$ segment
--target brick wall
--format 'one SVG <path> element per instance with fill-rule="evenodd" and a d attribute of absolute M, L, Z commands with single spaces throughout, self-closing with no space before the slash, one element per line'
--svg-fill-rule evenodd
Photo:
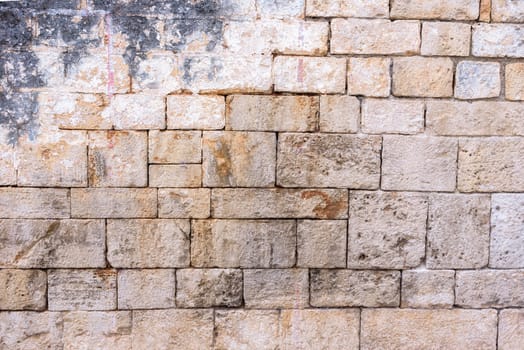
<path fill-rule="evenodd" d="M 523 349 L 524 325 L 524 0 L 24 0 L 0 2 L 0 349 L 351 349 Z"/>

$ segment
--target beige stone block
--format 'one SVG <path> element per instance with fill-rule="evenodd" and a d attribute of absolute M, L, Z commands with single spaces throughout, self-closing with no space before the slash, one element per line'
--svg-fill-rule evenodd
<path fill-rule="evenodd" d="M 202 152 L 203 156 L 203 185 L 207 187 L 266 187 L 273 186 L 275 182 L 276 138 L 275 133 L 251 132 L 217 131 L 210 131 L 203 134 Z"/>
<path fill-rule="evenodd" d="M 432 271 L 422 270 L 406 270 L 402 272 L 402 292 L 401 307 L 406 308 L 451 308 L 454 302 L 455 270 L 436 270 Z"/>
<path fill-rule="evenodd" d="M 179 269 L 176 274 L 176 303 L 178 307 L 238 307 L 242 305 L 242 300 L 243 276 L 241 270 L 233 269 Z"/>
<path fill-rule="evenodd" d="M 0 147 L 0 154 L 2 154 L 2 158 L 0 158 L 0 186 L 16 185 L 17 179 L 17 171 L 15 165 L 17 149 L 10 145 L 1 144 Z M 2 140 L 6 138 L 2 135 L 2 131 L 0 128 L 0 139 Z"/>
<path fill-rule="evenodd" d="M 190 188 L 201 187 L 202 183 L 202 166 L 199 164 L 166 164 L 162 165 L 149 165 L 149 186 L 153 187 Z"/>
<path fill-rule="evenodd" d="M 484 22 L 490 22 L 491 20 L 491 1 L 493 0 L 480 0 L 480 10 L 479 21 Z"/>
<path fill-rule="evenodd" d="M 392 87 L 393 95 L 398 96 L 431 97 L 451 97 L 453 94 L 453 61 L 449 58 L 421 57 L 400 57 L 393 59 L 393 70 Z"/>
<path fill-rule="evenodd" d="M 182 81 L 183 72 L 180 68 L 181 57 L 177 56 L 171 51 L 151 51 L 146 53 L 144 58 L 139 60 L 136 64 L 136 73 L 131 76 L 132 87 L 134 92 L 147 92 L 163 94 L 167 94 L 181 91 L 183 86 L 183 79 Z"/>
<path fill-rule="evenodd" d="M 153 130 L 149 132 L 149 162 L 152 163 L 164 164 L 169 163 L 201 163 L 201 145 L 202 141 L 201 137 L 202 133 L 201 131 L 155 131 Z"/>
<path fill-rule="evenodd" d="M 500 78 L 500 63 L 491 62 L 462 61 L 458 63 L 456 70 L 455 87 L 455 98 L 460 99 L 477 99 L 495 97 L 499 96 L 501 87 Z"/>
<path fill-rule="evenodd" d="M 471 43 L 471 28 L 470 24 L 451 22 L 424 22 L 422 28 L 422 39 L 421 54 L 425 56 L 468 56 Z"/>
<path fill-rule="evenodd" d="M 56 312 L 0 312 L 0 344 L 4 350 L 29 350 L 52 349 L 60 349 L 64 346 L 62 340 L 63 334 L 63 320 L 62 313 Z"/>
<path fill-rule="evenodd" d="M 367 99 L 362 102 L 362 131 L 371 134 L 382 134 L 386 133 L 397 134 L 416 134 L 424 131 L 424 116 L 425 108 L 424 101 L 412 99 Z"/>
<path fill-rule="evenodd" d="M 498 349 L 505 350 L 518 349 L 524 341 L 524 310 L 520 309 L 502 310 L 499 315 L 498 334 Z"/>
<path fill-rule="evenodd" d="M 398 307 L 400 302 L 400 272 L 396 271 L 348 270 L 334 270 L 324 269 L 324 270 L 311 270 L 310 302 L 311 306 L 318 307 Z"/>
<path fill-rule="evenodd" d="M 271 269 L 247 270 L 243 270 L 244 276 L 244 299 L 246 308 L 264 309 L 299 308 L 304 308 L 309 306 L 309 278 L 307 269 Z"/>
<path fill-rule="evenodd" d="M 413 18 L 418 19 L 437 19 L 460 20 L 476 20 L 479 15 L 479 0 L 392 0 L 390 14 L 391 18 L 400 19 L 409 19 Z"/>
<path fill-rule="evenodd" d="M 505 91 L 506 99 L 510 100 L 523 101 L 524 99 L 524 63 L 510 63 L 505 66 Z"/>
<path fill-rule="evenodd" d="M 348 251 L 347 264 L 349 268 L 374 268 L 401 269 L 419 266 L 424 259 L 425 255 L 426 225 L 428 200 L 426 195 L 417 193 L 397 192 L 384 192 L 350 191 L 350 206 L 348 230 Z"/>
<path fill-rule="evenodd" d="M 164 218 L 208 218 L 210 214 L 210 189 L 199 188 L 197 189 L 158 189 L 158 196 L 159 205 L 158 209 L 159 217 Z"/>
<path fill-rule="evenodd" d="M 90 131 L 88 134 L 89 139 L 88 162 L 88 169 L 89 185 L 92 187 L 143 187 L 147 185 L 147 133 L 143 131 Z"/>
<path fill-rule="evenodd" d="M 508 0 L 492 0 L 492 4 L 491 17 L 494 22 L 511 22 L 524 23 L 524 4 L 522 1 Z"/>
<path fill-rule="evenodd" d="M 306 0 L 306 15 L 310 17 L 348 17 L 381 18 L 385 18 L 389 17 L 389 0 L 310 0 Z"/>
<path fill-rule="evenodd" d="M 320 100 L 320 108 L 319 127 L 320 131 L 328 133 L 331 132 L 336 133 L 340 132 L 347 133 L 356 133 L 359 127 L 360 111 L 360 102 L 355 96 L 321 95 Z"/>
<path fill-rule="evenodd" d="M 275 96 L 253 95 L 233 95 L 227 97 L 227 116 L 226 129 L 231 130 L 262 131 L 315 131 L 319 109 L 319 98 L 315 96 Z"/>
<path fill-rule="evenodd" d="M 149 269 L 145 270 L 118 270 L 118 309 L 154 309 L 171 308 L 175 307 L 175 270 L 167 269 Z"/>
<path fill-rule="evenodd" d="M 186 95 L 171 95 L 167 97 L 167 125 L 168 129 L 202 129 L 206 130 L 221 129 L 225 126 L 225 100 L 223 96 Z"/>
<path fill-rule="evenodd" d="M 297 224 L 297 267 L 322 268 L 346 268 L 347 226 L 347 220 L 300 220 Z"/>
<path fill-rule="evenodd" d="M 193 267 L 249 268 L 289 268 L 295 264 L 296 223 L 292 220 L 196 220 L 192 222 L 191 253 L 191 261 Z"/>
<path fill-rule="evenodd" d="M 6 187 L 0 189 L 0 218 L 69 218 L 70 214 L 70 195 L 68 189 L 20 188 L 14 188 Z"/>
<path fill-rule="evenodd" d="M 61 270 L 48 270 L 48 307 L 49 311 L 80 310 L 92 311 L 113 310 L 117 308 L 117 279 L 116 270 L 106 269 L 74 270 Z"/>
<path fill-rule="evenodd" d="M 472 56 L 491 57 L 512 57 L 519 58 L 524 57 L 524 45 L 520 45 L 522 38 L 522 25 L 516 24 L 484 23 L 473 25 L 472 42 Z"/>
<path fill-rule="evenodd" d="M 305 0 L 289 0 L 284 2 L 280 2 L 271 0 L 258 0 L 257 3 L 258 12 L 261 17 L 268 17 L 283 18 L 298 17 L 303 18 L 304 14 Z"/>
<path fill-rule="evenodd" d="M 524 194 L 493 194 L 491 202 L 491 233 L 490 256 L 489 266 L 495 268 L 524 268 Z"/>
<path fill-rule="evenodd" d="M 136 129 L 140 130 L 155 129 L 164 129 L 166 125 L 165 105 L 163 96 L 149 93 L 135 93 L 137 94 L 114 95 L 106 109 L 101 113 L 103 118 L 112 120 L 113 125 L 115 129 Z"/>
<path fill-rule="evenodd" d="M 47 278 L 46 272 L 42 270 L 24 270 L 4 269 L 0 271 L 0 310 L 44 310 L 46 307 L 46 300 Z"/>
<path fill-rule="evenodd" d="M 361 58 L 353 57 L 349 59 L 348 72 L 348 93 L 351 95 L 357 95 L 381 97 L 385 97 L 389 96 L 390 92 L 391 79 L 390 74 L 391 59 L 379 57 Z"/>
<path fill-rule="evenodd" d="M 277 56 L 274 60 L 273 74 L 275 91 L 303 93 L 344 93 L 346 86 L 346 58 L 326 57 L 284 56 Z"/>

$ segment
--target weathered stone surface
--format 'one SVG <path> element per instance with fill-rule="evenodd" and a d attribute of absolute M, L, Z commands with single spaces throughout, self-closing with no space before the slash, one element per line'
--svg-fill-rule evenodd
<path fill-rule="evenodd" d="M 273 349 L 277 349 L 279 345 L 279 312 L 275 310 L 217 310 L 215 313 L 215 350 L 222 350 Z"/>
<path fill-rule="evenodd" d="M 524 234 L 524 195 L 520 194 L 492 194 L 491 211 L 491 230 L 490 261 L 489 266 L 496 268 L 524 268 Z"/>
<path fill-rule="evenodd" d="M 133 311 L 132 344 L 132 349 L 156 349 L 160 350 L 179 349 L 195 350 L 208 349 L 212 348 L 213 340 L 213 310 L 181 310 L 172 309 L 168 310 L 159 310 Z"/>
<path fill-rule="evenodd" d="M 105 228 L 102 220 L 19 220 L 0 220 L 0 244 L 1 248 L 0 261 L 0 267 L 23 268 L 74 268 L 105 267 L 105 258 L 104 254 L 105 244 Z"/>
<path fill-rule="evenodd" d="M 42 270 L 24 270 L 4 269 L 0 271 L 0 310 L 44 310 L 46 307 L 46 300 L 47 278 L 46 272 Z"/>
<path fill-rule="evenodd" d="M 311 17 L 347 17 L 380 18 L 387 18 L 389 15 L 389 4 L 388 0 L 318 0 L 306 0 L 306 15 Z"/>
<path fill-rule="evenodd" d="M 275 181 L 276 135 L 273 133 L 251 132 L 217 131 L 210 131 L 203 134 L 202 152 L 203 156 L 203 185 L 207 187 L 264 187 L 273 186 Z"/>
<path fill-rule="evenodd" d="M 239 307 L 242 303 L 242 289 L 243 285 L 242 280 L 242 271 L 234 269 L 179 269 L 176 274 L 176 302 L 178 307 Z"/>
<path fill-rule="evenodd" d="M 147 132 L 133 131 L 90 131 L 88 135 L 89 139 L 88 165 L 89 185 L 92 187 L 142 187 L 147 185 Z"/>
<path fill-rule="evenodd" d="M 313 93 L 345 93 L 346 59 L 333 57 L 311 57 L 289 56 L 277 56 L 274 61 L 273 73 L 275 91 Z"/>
<path fill-rule="evenodd" d="M 454 302 L 455 270 L 437 270 L 433 271 L 419 270 L 407 270 L 402 272 L 402 292 L 401 307 L 406 308 L 451 308 Z"/>
<path fill-rule="evenodd" d="M 331 21 L 331 30 L 332 34 L 330 52 L 336 54 L 375 54 L 384 55 L 415 54 L 419 52 L 420 44 L 420 23 L 417 21 L 398 21 L 392 22 L 385 19 L 367 20 L 369 19 L 342 19 L 336 18 Z"/>
<path fill-rule="evenodd" d="M 70 215 L 70 199 L 69 190 L 65 189 L 23 188 L 0 188 L 0 218 L 68 218 Z"/>
<path fill-rule="evenodd" d="M 501 24 L 481 23 L 473 26 L 472 43 L 472 53 L 474 56 L 497 57 L 524 57 L 524 45 L 521 45 L 522 35 L 521 30 L 522 26 L 518 24 Z"/>
<path fill-rule="evenodd" d="M 101 114 L 103 118 L 112 120 L 115 129 L 165 129 L 166 123 L 164 97 L 156 94 L 149 94 L 139 93 L 137 94 L 115 95 L 110 101 L 109 105 Z"/>
<path fill-rule="evenodd" d="M 524 4 L 522 1 L 508 0 L 492 0 L 492 4 L 491 17 L 494 22 L 515 22 L 524 23 Z"/>
<path fill-rule="evenodd" d="M 175 306 L 175 270 L 167 269 L 149 269 L 145 270 L 118 270 L 118 309 L 152 309 L 171 308 Z"/>
<path fill-rule="evenodd" d="M 368 58 L 356 58 L 354 57 L 349 59 L 348 72 L 348 93 L 351 95 L 359 95 L 381 97 L 385 97 L 389 96 L 390 92 L 391 79 L 390 74 L 391 59 L 389 58 L 374 57 Z"/>
<path fill-rule="evenodd" d="M 398 307 L 400 302 L 400 273 L 396 271 L 346 270 L 313 270 L 310 272 L 311 276 L 310 302 L 313 307 Z"/>
<path fill-rule="evenodd" d="M 146 218 L 155 217 L 157 213 L 157 190 L 150 188 L 139 189 L 135 188 L 110 188 L 99 189 L 92 188 L 88 189 L 71 189 L 71 215 L 75 218 Z"/>
<path fill-rule="evenodd" d="M 313 310 L 282 310 L 280 318 L 280 327 L 281 349 L 320 349 L 331 350 L 340 349 L 357 350 L 359 347 L 359 323 L 360 319 L 358 310 L 345 309 L 329 309 Z"/>
<path fill-rule="evenodd" d="M 434 194 L 429 197 L 429 210 L 427 240 L 427 250 L 426 265 L 432 269 L 442 269 L 449 268 L 458 269 L 484 267 L 488 264 L 490 232 L 489 224 L 490 220 L 490 199 L 488 195 Z"/>
<path fill-rule="evenodd" d="M 524 113 L 524 105 L 519 103 L 499 101 L 477 101 L 473 102 L 457 101 L 449 101 L 431 100 L 426 102 L 426 127 L 431 132 L 440 135 L 455 136 L 453 135 L 478 136 L 485 136 L 494 135 L 503 136 L 524 135 L 524 123 L 522 122 Z"/>
<path fill-rule="evenodd" d="M 437 19 L 460 20 L 476 20 L 479 15 L 479 0 L 392 0 L 391 5 L 391 10 L 390 14 L 391 18 L 400 19 L 416 18 L 417 19 Z"/>
<path fill-rule="evenodd" d="M 192 222 L 191 253 L 191 260 L 192 266 L 199 267 L 246 268 L 286 268 L 291 267 L 295 264 L 296 223 L 292 220 L 196 220 Z"/>
<path fill-rule="evenodd" d="M 283 308 L 304 308 L 309 306 L 309 278 L 307 269 L 262 269 L 258 270 L 244 270 L 244 299 L 246 308 L 278 309 Z"/>
<path fill-rule="evenodd" d="M 499 315 L 498 338 L 498 349 L 505 350 L 518 349 L 524 341 L 524 310 L 515 309 L 517 310 L 502 310 Z"/>
<path fill-rule="evenodd" d="M 171 163 L 200 163 L 202 158 L 201 157 L 201 131 L 149 131 L 149 162 L 162 164 Z"/>
<path fill-rule="evenodd" d="M 388 190 L 441 191 L 454 191 L 456 181 L 457 141 L 452 139 L 421 136 L 391 136 L 383 136 L 382 171 L 382 188 Z"/>
<path fill-rule="evenodd" d="M 412 99 L 365 99 L 362 104 L 362 131 L 366 133 L 375 134 L 391 133 L 394 134 L 414 134 L 422 132 L 424 128 L 424 109 L 425 111 L 424 101 Z"/>
<path fill-rule="evenodd" d="M 297 226 L 297 266 L 301 267 L 318 268 L 342 268 L 346 267 L 346 251 L 347 221 L 343 220 L 300 220 Z"/>
<path fill-rule="evenodd" d="M 2 154 L 2 158 L 0 158 L 0 186 L 16 185 L 17 179 L 17 173 L 15 165 L 16 157 L 16 153 L 15 149 L 10 145 L 0 144 L 0 153 Z M 3 131 L 0 127 L 0 140 L 5 139 Z"/>
<path fill-rule="evenodd" d="M 495 97 L 500 95 L 501 84 L 500 81 L 500 63 L 489 62 L 461 61 L 457 66 L 455 89 L 455 98 L 462 99 L 475 99 Z"/>
<path fill-rule="evenodd" d="M 458 175 L 458 190 L 465 192 L 519 192 L 524 191 L 524 167 L 516 160 L 521 158 L 524 153 L 524 140 L 520 138 L 473 138 L 465 140 L 461 140 L 459 144 Z"/>
<path fill-rule="evenodd" d="M 344 187 L 368 189 L 378 188 L 380 175 L 380 157 L 381 141 L 379 137 L 371 136 L 338 135 L 324 134 L 289 134 L 280 134 L 278 142 L 277 173 L 277 184 L 286 187 Z"/>
<path fill-rule="evenodd" d="M 231 130 L 264 131 L 314 131 L 317 123 L 317 115 L 319 111 L 319 98 L 312 96 L 274 96 L 252 95 L 234 95 L 227 98 L 227 116 L 226 129 Z"/>
<path fill-rule="evenodd" d="M 425 246 L 427 207 L 428 203 L 426 195 L 417 193 L 395 192 L 382 192 L 350 191 L 350 205 L 348 233 L 348 255 L 347 264 L 349 268 L 376 268 L 399 269 L 418 266 L 423 261 L 425 254 Z"/>
<path fill-rule="evenodd" d="M 304 6 L 305 0 L 291 0 L 283 2 L 276 1 L 272 0 L 258 0 L 257 5 L 260 16 L 265 17 L 287 18 L 292 17 L 298 17 L 302 18 L 304 15 Z"/>
<path fill-rule="evenodd" d="M 490 22 L 491 20 L 491 1 L 493 0 L 480 0 L 480 10 L 479 21 L 484 22 Z"/>
<path fill-rule="evenodd" d="M 393 59 L 393 70 L 392 87 L 393 95 L 398 96 L 437 97 L 451 97 L 453 94 L 453 61 L 449 58 L 421 57 L 400 57 Z M 424 79 L 419 78 L 424 76 Z"/>
<path fill-rule="evenodd" d="M 412 350 L 425 348 L 444 349 L 463 349 L 470 348 L 488 350 L 496 348 L 497 310 L 413 310 L 363 309 L 362 314 L 361 349 L 365 350 L 380 349 L 406 349 Z"/>
<path fill-rule="evenodd" d="M 520 307 L 524 307 L 524 270 L 472 270 L 470 271 L 457 271 L 455 292 L 456 296 L 455 304 L 461 307 L 472 308 L 493 308 Z"/>
<path fill-rule="evenodd" d="M 167 97 L 167 125 L 168 129 L 202 129 L 206 130 L 221 129 L 225 126 L 225 102 L 224 97 L 219 96 L 172 95 Z"/>
<path fill-rule="evenodd" d="M 424 22 L 422 28 L 422 39 L 421 54 L 427 56 L 468 56 L 469 54 L 471 39 L 471 26 L 467 24 L 452 22 Z"/>
<path fill-rule="evenodd" d="M 135 72 L 131 77 L 133 91 L 167 94 L 182 91 L 183 84 L 180 67 L 181 58 L 170 51 L 162 51 L 160 52 L 150 51 L 136 63 Z"/>
<path fill-rule="evenodd" d="M 512 100 L 516 100 L 520 101 L 524 100 L 524 63 L 510 63 L 505 66 L 505 91 L 506 99 Z"/>
<path fill-rule="evenodd" d="M 199 164 L 182 164 L 170 165 L 164 164 L 166 165 L 149 165 L 149 186 L 154 187 L 188 188 L 200 187 L 202 184 L 202 166 Z"/>
<path fill-rule="evenodd" d="M 321 132 L 333 132 L 356 133 L 359 127 L 360 107 L 360 102 L 356 97 L 350 96 L 324 95 L 320 97 L 320 107 L 319 128 Z"/>
<path fill-rule="evenodd" d="M 210 189 L 199 188 L 197 189 L 158 189 L 158 215 L 162 218 L 207 218 L 210 214 Z"/>
<path fill-rule="evenodd" d="M 331 219 L 347 218 L 348 201 L 348 191 L 341 189 L 280 189 L 213 189 L 211 201 L 213 217 L 218 218 L 308 218 Z"/>
<path fill-rule="evenodd" d="M 111 310 L 116 309 L 117 304 L 116 277 L 116 270 L 107 269 L 103 270 L 69 270 L 48 270 L 48 309 L 51 311 L 74 310 Z"/>
<path fill-rule="evenodd" d="M 63 318 L 61 313 L 55 312 L 0 312 L 0 348 L 7 350 L 20 350 L 61 349 L 63 346 L 62 340 L 63 330 Z"/>

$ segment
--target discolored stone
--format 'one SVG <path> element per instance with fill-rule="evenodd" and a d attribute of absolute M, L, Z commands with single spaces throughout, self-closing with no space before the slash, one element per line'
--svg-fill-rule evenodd
<path fill-rule="evenodd" d="M 183 95 L 171 95 L 167 97 L 167 125 L 168 129 L 200 129 L 209 130 L 216 129 L 222 129 L 225 124 L 225 100 L 223 96 Z"/>
<path fill-rule="evenodd" d="M 491 202 L 491 233 L 490 256 L 489 266 L 495 268 L 524 268 L 524 254 L 521 253 L 524 251 L 524 221 L 524 195 L 520 194 L 493 194 Z"/>
<path fill-rule="evenodd" d="M 505 66 L 505 91 L 506 99 L 512 100 L 523 101 L 524 99 L 524 63 L 510 63 Z"/>
<path fill-rule="evenodd" d="M 400 19 L 409 19 L 413 18 L 418 19 L 436 19 L 459 20 L 476 20 L 479 15 L 479 0 L 392 0 L 391 5 L 391 18 Z"/>
<path fill-rule="evenodd" d="M 389 17 L 389 4 L 388 0 L 318 0 L 306 0 L 306 15 L 316 17 L 342 17 L 385 18 Z"/>
<path fill-rule="evenodd" d="M 33 38 L 31 25 L 24 20 L 24 12 L 13 9 L 7 9 L 1 8 L 0 13 L 0 32 L 4 33 L 0 39 L 0 46 L 15 48 L 23 47 L 31 43 L 32 36 Z"/>
<path fill-rule="evenodd" d="M 47 278 L 46 272 L 41 270 L 24 270 L 4 269 L 0 271 L 0 310 L 44 310 L 46 307 L 46 300 Z"/>
<path fill-rule="evenodd" d="M 322 95 L 320 98 L 320 105 L 319 128 L 321 132 L 333 132 L 356 133 L 359 127 L 360 107 L 360 102 L 356 97 L 350 96 L 328 95 Z"/>
<path fill-rule="evenodd" d="M 421 57 L 400 57 L 393 59 L 393 70 L 392 87 L 393 95 L 398 96 L 433 97 L 451 97 L 453 94 L 453 61 L 449 58 Z M 424 80 L 419 78 L 424 76 Z"/>
<path fill-rule="evenodd" d="M 164 129 L 166 124 L 164 97 L 160 95 L 139 93 L 137 94 L 115 95 L 110 101 L 109 105 L 101 114 L 106 119 L 111 119 L 116 130 L 123 129 L 127 130 L 132 129 L 142 130 L 153 129 Z"/>
<path fill-rule="evenodd" d="M 210 189 L 198 188 L 196 189 L 158 189 L 158 215 L 162 218 L 207 218 L 210 214 Z"/>
<path fill-rule="evenodd" d="M 59 349 L 63 347 L 63 317 L 62 313 L 56 312 L 0 312 L 0 345 L 3 349 L 10 350 L 15 350 L 22 349 L 26 350 L 53 349 Z"/>
<path fill-rule="evenodd" d="M 353 57 L 349 59 L 348 72 L 348 93 L 351 95 L 357 95 L 381 97 L 385 97 L 389 96 L 390 92 L 391 79 L 390 74 L 391 59 L 389 58 L 374 57 L 368 58 L 357 58 Z"/>
<path fill-rule="evenodd" d="M 55 47 L 80 47 L 85 48 L 89 47 L 93 48 L 101 45 L 103 32 L 102 25 L 103 17 L 99 14 L 91 14 L 75 15 L 56 13 L 41 13 L 34 17 L 38 30 L 34 34 L 34 44 Z"/>
<path fill-rule="evenodd" d="M 188 188 L 200 187 L 202 183 L 202 166 L 199 164 L 183 164 L 170 165 L 149 165 L 149 186 L 154 187 Z"/>
<path fill-rule="evenodd" d="M 149 131 L 149 162 L 162 164 L 171 163 L 201 163 L 201 131 Z"/>
<path fill-rule="evenodd" d="M 425 110 L 424 101 L 412 99 L 367 99 L 362 102 L 362 116 L 361 123 L 363 132 L 373 134 L 382 134 L 386 133 L 399 134 L 415 134 L 424 131 L 424 112 Z"/>
<path fill-rule="evenodd" d="M 473 56 L 494 57 L 516 57 L 514 58 L 524 57 L 524 45 L 520 45 L 522 38 L 522 26 L 518 24 L 479 23 L 473 26 L 472 43 L 472 52 Z"/>
<path fill-rule="evenodd" d="M 500 78 L 500 67 L 499 63 L 491 62 L 462 61 L 458 64 L 456 69 L 455 98 L 462 99 L 475 99 L 495 97 L 499 96 L 501 87 Z"/>
<path fill-rule="evenodd" d="M 291 0 L 283 2 L 271 0 L 258 0 L 257 3 L 258 10 L 261 17 L 272 17 L 281 18 L 300 17 L 300 18 L 304 17 L 304 10 L 305 0 Z"/>
<path fill-rule="evenodd" d="M 175 270 L 165 269 L 157 269 L 153 270 L 150 269 L 146 270 L 118 270 L 118 309 L 152 309 L 171 308 L 175 306 Z"/>
<path fill-rule="evenodd" d="M 133 66 L 134 73 L 131 77 L 133 91 L 165 94 L 181 92 L 183 86 L 182 73 L 180 69 L 181 58 L 172 52 L 166 51 L 151 51 L 146 54 L 134 57 Z"/>
<path fill-rule="evenodd" d="M 200 19 L 190 18 L 182 18 L 166 19 L 164 23 L 162 35 L 163 45 L 166 49 L 178 53 L 205 53 L 218 50 L 224 45 L 223 41 L 224 21 L 218 18 L 209 17 Z M 184 5 L 191 4 L 186 2 Z"/>
<path fill-rule="evenodd" d="M 468 24 L 453 22 L 424 22 L 422 28 L 422 37 L 421 54 L 425 56 L 468 56 L 469 54 L 471 41 L 471 26 Z"/>
<path fill-rule="evenodd" d="M 45 219 L 50 218 L 69 218 L 70 214 L 70 195 L 68 189 L 20 188 L 12 188 L 6 187 L 0 189 L 0 218 L 41 218 Z"/>
<path fill-rule="evenodd" d="M 299 220 L 297 226 L 297 267 L 322 268 L 342 268 L 346 267 L 346 251 L 347 221 L 343 220 Z"/>
<path fill-rule="evenodd" d="M 401 307 L 406 308 L 451 308 L 454 302 L 455 270 L 436 270 L 432 271 L 420 270 L 406 270 L 402 272 L 402 294 Z"/>
<path fill-rule="evenodd" d="M 505 350 L 518 349 L 524 340 L 524 310 L 520 309 L 502 310 L 499 315 L 498 338 L 498 348 L 501 350 Z"/>

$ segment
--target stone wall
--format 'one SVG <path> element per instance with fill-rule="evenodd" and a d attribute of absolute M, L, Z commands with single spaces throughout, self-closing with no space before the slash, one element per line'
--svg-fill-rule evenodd
<path fill-rule="evenodd" d="M 0 349 L 30 349 L 274 349 L 522 349 L 524 331 L 524 0 L 21 0 L 0 3 Z"/>

